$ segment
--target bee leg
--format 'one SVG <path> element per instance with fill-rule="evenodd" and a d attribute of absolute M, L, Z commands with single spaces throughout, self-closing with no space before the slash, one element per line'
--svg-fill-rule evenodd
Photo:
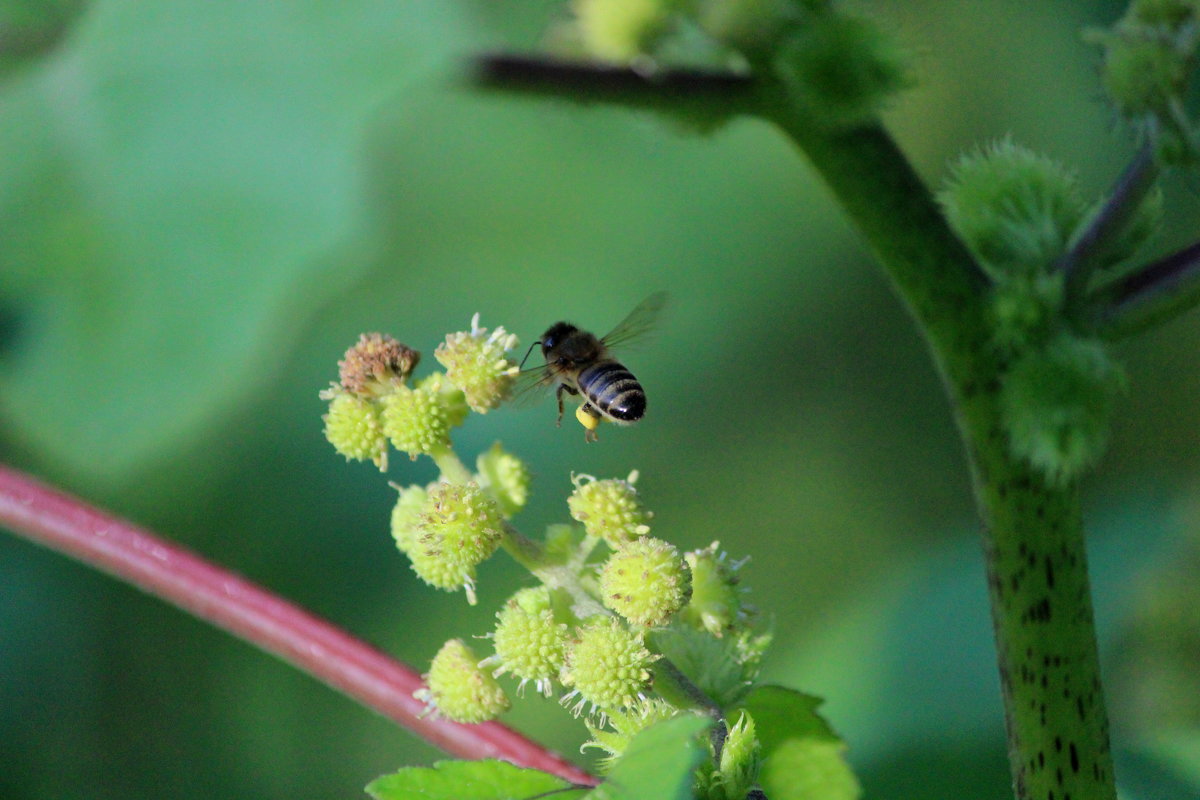
<path fill-rule="evenodd" d="M 564 407 L 563 396 L 566 386 L 560 383 L 556 391 L 556 396 L 558 408 L 558 414 L 556 422 L 556 427 L 561 427 L 561 422 L 564 412 Z"/>

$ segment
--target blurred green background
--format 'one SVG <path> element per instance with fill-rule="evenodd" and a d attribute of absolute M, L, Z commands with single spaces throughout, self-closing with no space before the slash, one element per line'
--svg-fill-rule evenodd
<path fill-rule="evenodd" d="M 803 158 L 767 124 L 742 120 L 702 138 L 641 114 L 474 93 L 459 80 L 465 58 L 488 49 L 531 50 L 563 9 L 561 1 L 423 0 L 12 1 L 0 3 L 0 445 L 4 459 L 181 542 L 423 668 L 444 638 L 486 633 L 497 605 L 523 578 L 501 555 L 482 568 L 479 606 L 419 586 L 386 532 L 392 492 L 371 465 L 345 463 L 322 439 L 318 396 L 359 331 L 385 330 L 426 353 L 477 311 L 530 342 L 559 317 L 603 332 L 652 290 L 669 289 L 672 303 L 656 342 L 627 357 L 651 396 L 648 420 L 586 446 L 577 425 L 554 428 L 552 403 L 473 418 L 455 440 L 466 460 L 498 439 L 527 459 L 536 476 L 534 500 L 517 522 L 528 532 L 564 518 L 570 471 L 622 477 L 636 467 L 659 535 L 690 549 L 717 539 L 735 556 L 751 555 L 744 577 L 778 637 L 766 669 L 771 678 L 823 696 L 871 798 L 1006 798 L 1010 792 L 982 569 L 965 465 L 937 379 L 913 324 Z M 0 538 L 0 798 L 356 797 L 373 776 L 436 756 L 412 736 L 268 656 L 128 587 L 12 536 Z M 1121 346 L 1132 388 L 1120 403 L 1109 458 L 1087 485 L 1095 588 L 1123 798 L 1200 796 L 1200 404 L 1200 313 Z M 1129 141 L 1099 98 L 1094 56 L 1079 30 L 1113 20 L 1120 2 L 857 3 L 883 17 L 912 52 L 919 85 L 897 100 L 888 121 L 922 173 L 936 184 L 960 151 L 1005 134 L 1076 167 L 1089 192 L 1103 192 L 1131 152 Z M 583 730 L 550 701 L 526 699 L 507 721 L 571 754 Z M 1168 183 L 1169 229 L 1155 247 L 1170 250 L 1200 235 L 1196 179 Z M 396 458 L 387 477 L 403 484 L 431 479 L 430 465 Z"/>

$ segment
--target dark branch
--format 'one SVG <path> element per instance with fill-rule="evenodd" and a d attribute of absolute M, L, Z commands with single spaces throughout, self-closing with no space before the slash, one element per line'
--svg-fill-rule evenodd
<path fill-rule="evenodd" d="M 750 111 L 755 103 L 757 82 L 750 76 L 725 71 L 664 68 L 639 68 L 595 62 L 565 60 L 544 56 L 525 56 L 509 54 L 491 54 L 478 57 L 473 63 L 471 82 L 478 87 L 567 99 L 584 103 L 603 103 L 668 112 L 686 112 L 711 118 L 716 121 Z"/>
<path fill-rule="evenodd" d="M 1200 302 L 1200 241 L 1138 270 L 1095 292 L 1102 310 L 1099 325 L 1101 332 L 1109 338 L 1115 338 L 1137 332 L 1152 324 L 1180 314 Z"/>

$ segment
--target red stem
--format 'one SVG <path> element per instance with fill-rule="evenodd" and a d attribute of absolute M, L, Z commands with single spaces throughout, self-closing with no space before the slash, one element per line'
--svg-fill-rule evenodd
<path fill-rule="evenodd" d="M 596 779 L 553 753 L 499 723 L 464 725 L 421 715 L 423 704 L 411 696 L 422 684 L 419 674 L 338 628 L 247 581 L 129 523 L 109 515 L 14 470 L 0 465 L 0 525 L 132 584 L 275 655 L 405 727 L 452 755 L 469 758 L 499 758 L 555 774 L 576 784 L 595 785 Z"/>

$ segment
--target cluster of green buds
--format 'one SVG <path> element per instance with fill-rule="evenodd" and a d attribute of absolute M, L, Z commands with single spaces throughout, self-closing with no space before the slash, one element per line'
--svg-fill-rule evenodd
<path fill-rule="evenodd" d="M 385 469 L 387 447 L 433 459 L 442 475 L 432 484 L 400 486 L 391 515 L 391 535 L 421 581 L 443 591 L 463 590 L 473 605 L 478 566 L 501 548 L 527 569 L 537 583 L 514 592 L 497 612 L 494 628 L 484 636 L 493 652 L 479 655 L 460 638 L 448 640 L 433 660 L 419 695 L 431 713 L 469 724 L 493 719 L 511 706 L 502 680 L 514 680 L 518 696 L 531 684 L 541 696 L 555 696 L 575 716 L 584 716 L 594 746 L 615 757 L 647 726 L 681 714 L 712 714 L 742 698 L 754 685 L 769 637 L 752 632 L 753 614 L 737 581 L 738 564 L 729 560 L 716 544 L 688 553 L 651 534 L 652 515 L 638 493 L 636 470 L 623 479 L 573 475 L 565 510 L 572 521 L 549 526 L 543 538 L 526 537 L 511 523 L 529 497 L 530 472 L 523 462 L 497 444 L 480 454 L 469 470 L 451 445 L 449 429 L 464 423 L 470 412 L 487 413 L 506 399 L 516 370 L 506 355 L 517 343 L 502 327 L 489 334 L 474 319 L 470 331 L 450 334 L 435 353 L 444 369 L 410 385 L 419 354 L 380 334 L 364 335 L 341 362 L 341 381 L 321 395 L 330 403 L 324 426 L 328 440 L 348 459 L 371 460 Z M 732 746 L 712 751 L 711 786 L 749 788 L 757 771 L 753 721 L 745 713 L 725 733 Z"/>
<path fill-rule="evenodd" d="M 1186 105 L 1200 53 L 1200 5 L 1192 0 L 1134 0 L 1121 20 L 1109 30 L 1090 31 L 1089 38 L 1103 49 L 1102 79 L 1109 97 L 1119 114 L 1138 129 L 1154 146 L 1160 160 L 1167 163 L 1193 162 L 1200 154 L 1200 128 L 1187 114 Z"/>
<path fill-rule="evenodd" d="M 1162 211 L 1161 194 L 1149 193 L 1138 205 L 1128 222 L 1102 251 L 1088 254 L 1089 264 L 1072 263 L 1073 251 L 1104 207 L 1104 199 L 1090 204 L 1082 197 L 1075 175 L 1054 161 L 1006 140 L 963 157 L 954 168 L 950 184 L 940 197 L 948 219 L 990 281 L 990 336 L 1003 371 L 999 378 L 999 398 L 1012 452 L 1039 470 L 1051 484 L 1073 480 L 1103 452 L 1112 405 L 1124 385 L 1124 373 L 1112 359 L 1105 344 L 1090 331 L 1080 310 L 1086 303 L 1087 282 L 1077 280 L 1086 268 L 1092 276 L 1109 272 L 1135 253 L 1157 227 Z"/>
<path fill-rule="evenodd" d="M 777 79 L 815 121 L 836 126 L 852 125 L 877 116 L 887 98 L 909 83 L 903 55 L 883 29 L 868 20 L 840 12 L 830 0 L 574 0 L 571 20 L 556 29 L 554 39 L 561 48 L 585 57 L 652 71 L 662 62 L 761 73 Z"/>

